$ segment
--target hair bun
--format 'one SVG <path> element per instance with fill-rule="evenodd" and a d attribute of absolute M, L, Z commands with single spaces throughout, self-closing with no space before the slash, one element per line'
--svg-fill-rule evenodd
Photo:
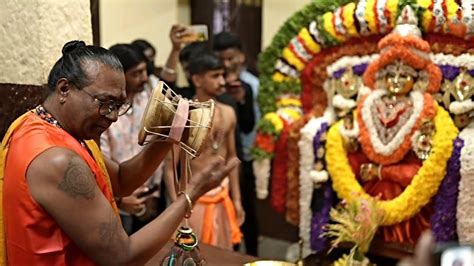
<path fill-rule="evenodd" d="M 62 49 L 62 55 L 64 56 L 69 53 L 78 48 L 85 47 L 86 45 L 84 41 L 78 40 L 72 40 L 74 41 L 70 41 L 65 44 Z"/>

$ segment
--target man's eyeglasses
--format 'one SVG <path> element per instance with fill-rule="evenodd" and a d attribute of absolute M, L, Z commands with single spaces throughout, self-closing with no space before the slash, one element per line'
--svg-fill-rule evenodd
<path fill-rule="evenodd" d="M 94 101 L 99 103 L 99 110 L 98 110 L 100 115 L 105 116 L 109 115 L 111 113 L 116 110 L 118 111 L 118 116 L 121 116 L 127 113 L 127 111 L 131 108 L 131 104 L 127 102 L 121 103 L 117 102 L 113 100 L 104 101 L 97 98 L 96 96 L 92 95 L 83 89 L 78 89 L 78 90 L 83 92 L 92 98 Z"/>

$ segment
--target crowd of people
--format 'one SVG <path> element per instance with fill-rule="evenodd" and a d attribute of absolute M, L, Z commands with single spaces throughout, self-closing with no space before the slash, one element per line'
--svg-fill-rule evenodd
<path fill-rule="evenodd" d="M 245 239 L 245 249 L 248 254 L 257 255 L 258 227 L 255 208 L 256 201 L 250 149 L 252 145 L 259 113 L 256 100 L 258 92 L 258 79 L 245 68 L 245 57 L 239 37 L 226 31 L 215 35 L 212 47 L 207 41 L 186 43 L 182 37 L 188 28 L 175 24 L 170 30 L 171 52 L 160 69 L 155 66 L 156 49 L 144 39 L 112 45 L 109 49 L 88 45 L 81 41 L 70 41 L 63 46 L 62 55 L 53 67 L 48 78 L 49 96 L 42 104 L 17 119 L 8 130 L 2 159 L 5 167 L 3 176 L 5 245 L 2 249 L 9 264 L 66 264 L 71 265 L 144 263 L 154 255 L 172 236 L 185 216 L 192 212 L 189 223 L 201 242 L 232 250 L 240 249 L 241 239 Z M 172 155 L 179 156 L 179 148 L 169 143 L 156 142 L 143 146 L 138 145 L 137 139 L 142 117 L 153 89 L 161 79 L 178 94 L 190 100 L 205 101 L 212 99 L 216 101 L 213 125 L 209 134 L 209 139 L 200 156 L 191 161 L 192 178 L 185 190 L 177 194 L 173 174 L 175 166 Z M 177 85 L 178 63 L 182 66 L 189 85 L 185 88 Z"/>
<path fill-rule="evenodd" d="M 203 243 L 219 246 L 230 250 L 239 248 L 242 235 L 245 242 L 245 249 L 248 254 L 257 256 L 258 236 L 258 227 L 256 213 L 255 180 L 250 152 L 255 136 L 255 127 L 259 114 L 257 100 L 259 80 L 245 68 L 245 57 L 240 39 L 235 34 L 224 32 L 215 35 L 212 47 L 205 41 L 185 42 L 179 37 L 185 34 L 187 28 L 182 25 L 173 25 L 169 35 L 173 47 L 161 69 L 157 69 L 154 62 L 156 54 L 155 48 L 145 40 L 139 39 L 127 44 L 115 44 L 108 49 L 121 61 L 125 75 L 127 101 L 133 106 L 102 134 L 100 140 L 100 147 L 104 155 L 117 162 L 122 162 L 131 158 L 141 150 L 141 146 L 137 144 L 136 137 L 140 129 L 141 118 L 153 88 L 162 80 L 184 98 L 203 102 L 212 99 L 216 101 L 214 117 L 209 144 L 197 159 L 192 160 L 191 166 L 192 172 L 205 165 L 208 158 L 217 154 L 228 160 L 237 156 L 241 161 L 241 167 L 233 169 L 217 188 L 207 193 L 195 202 L 190 222 L 191 227 Z M 168 159 L 161 163 L 153 174 L 147 181 L 130 195 L 116 198 L 119 208 L 123 226 L 128 234 L 132 234 L 159 215 L 169 203 L 176 200 L 173 171 L 178 166 L 179 148 L 175 147 L 175 161 L 168 152 Z M 188 87 L 181 87 L 177 85 L 178 62 L 182 67 L 188 83 Z"/>

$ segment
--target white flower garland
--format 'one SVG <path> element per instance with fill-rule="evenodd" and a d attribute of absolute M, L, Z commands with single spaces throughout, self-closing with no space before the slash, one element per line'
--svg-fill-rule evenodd
<path fill-rule="evenodd" d="M 332 77 L 335 72 L 339 70 L 354 66 L 372 62 L 376 60 L 379 56 L 378 54 L 371 54 L 373 55 L 355 56 L 346 56 L 342 57 L 327 67 L 327 70 L 328 76 Z"/>
<path fill-rule="evenodd" d="M 360 30 L 361 35 L 366 36 L 370 34 L 370 32 L 368 28 L 368 24 L 364 17 L 366 4 L 367 4 L 367 0 L 360 0 L 357 4 L 356 10 L 355 14 L 359 24 Z"/>
<path fill-rule="evenodd" d="M 430 58 L 435 64 L 440 65 L 448 65 L 458 67 L 464 67 L 468 69 L 469 70 L 474 70 L 474 55 L 469 54 L 465 53 L 458 56 L 455 56 L 451 54 L 436 53 L 438 54 L 430 54 Z"/>
<path fill-rule="evenodd" d="M 299 78 L 299 72 L 290 65 L 286 63 L 280 59 L 279 58 L 275 64 L 275 69 L 282 73 L 294 78 Z"/>
<path fill-rule="evenodd" d="M 453 101 L 449 106 L 449 111 L 454 114 L 458 115 L 459 114 L 463 114 L 468 112 L 474 109 L 474 103 L 470 98 L 466 100 L 461 102 L 457 101 Z"/>
<path fill-rule="evenodd" d="M 311 253 L 310 243 L 311 227 L 311 220 L 312 214 L 311 207 L 312 195 L 315 185 L 314 181 L 311 175 L 314 167 L 314 162 L 313 139 L 315 135 L 320 129 L 322 124 L 325 122 L 329 125 L 334 121 L 334 116 L 333 111 L 328 108 L 323 117 L 314 118 L 310 119 L 306 125 L 300 130 L 301 137 L 298 143 L 300 155 L 299 174 L 300 193 L 299 204 L 300 210 L 299 231 L 299 235 L 303 242 L 303 255 Z M 326 172 L 326 176 L 328 171 L 323 170 L 318 173 Z"/>
<path fill-rule="evenodd" d="M 298 57 L 306 61 L 306 62 L 311 60 L 312 59 L 312 55 L 306 51 L 306 49 L 300 41 L 299 42 L 298 36 L 293 38 L 292 38 L 290 42 L 293 48 L 293 50 Z"/>
<path fill-rule="evenodd" d="M 316 21 L 312 21 L 309 25 L 309 31 L 311 35 L 317 43 L 323 45 L 321 46 L 325 46 L 325 43 L 323 38 L 322 38 L 320 33 L 317 27 L 317 23 Z"/>
<path fill-rule="evenodd" d="M 465 23 L 463 24 L 468 25 L 472 23 L 472 4 L 473 6 L 472 0 L 463 0 L 461 1 L 462 11 L 463 9 L 462 16 L 462 23 Z"/>
<path fill-rule="evenodd" d="M 271 165 L 271 161 L 268 157 L 264 159 L 258 160 L 254 160 L 252 164 L 255 177 L 256 177 L 255 181 L 256 187 L 256 195 L 258 199 L 266 199 L 268 195 L 268 183 L 270 177 Z"/>
<path fill-rule="evenodd" d="M 409 94 L 413 104 L 413 113 L 405 124 L 390 142 L 386 144 L 382 143 L 378 135 L 374 120 L 373 121 L 374 117 L 372 117 L 371 108 L 373 105 L 375 100 L 380 98 L 387 94 L 387 92 L 383 90 L 377 90 L 372 93 L 368 95 L 366 99 L 363 103 L 362 110 L 362 118 L 368 130 L 371 142 L 376 153 L 386 156 L 391 155 L 397 149 L 398 149 L 403 142 L 406 136 L 412 132 L 412 130 L 416 123 L 423 110 L 424 104 L 424 100 L 423 93 L 417 91 L 413 91 Z"/>
<path fill-rule="evenodd" d="M 355 107 L 357 103 L 356 102 L 356 101 L 352 99 L 348 99 L 339 94 L 337 94 L 333 97 L 332 104 L 333 106 L 337 108 L 345 110 L 347 109 L 351 109 Z"/>
<path fill-rule="evenodd" d="M 474 33 L 473 12 L 472 8 L 473 2 L 472 0 L 462 0 L 461 6 L 462 6 L 463 11 L 462 22 L 467 26 L 467 30 L 466 37 L 467 38 L 471 37 Z"/>
<path fill-rule="evenodd" d="M 377 6 L 376 9 L 377 18 L 379 22 L 380 26 L 380 33 L 384 34 L 387 32 L 388 26 L 388 20 L 384 13 L 387 0 L 378 0 L 376 6 Z"/>
<path fill-rule="evenodd" d="M 338 7 L 333 13 L 334 17 L 335 31 L 339 34 L 345 36 L 347 35 L 347 32 L 343 24 L 342 15 L 342 7 Z"/>
<path fill-rule="evenodd" d="M 435 27 L 434 32 L 439 32 L 441 29 L 446 20 L 443 8 L 442 7 L 444 0 L 434 0 L 434 5 L 432 14 L 433 14 L 435 21 Z"/>
<path fill-rule="evenodd" d="M 458 136 L 464 140 L 464 145 L 461 151 L 460 162 L 460 173 L 461 177 L 459 185 L 459 191 L 457 209 L 457 231 L 460 244 L 474 244 L 474 196 L 472 189 L 474 186 L 474 122 L 470 122 L 472 123 L 460 133 Z"/>

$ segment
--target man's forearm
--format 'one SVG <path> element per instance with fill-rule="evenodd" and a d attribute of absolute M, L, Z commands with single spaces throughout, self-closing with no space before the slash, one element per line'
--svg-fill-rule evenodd
<path fill-rule="evenodd" d="M 129 265 L 143 265 L 151 259 L 158 251 L 162 249 L 171 238 L 182 221 L 184 216 L 188 209 L 188 203 L 183 195 L 181 196 L 172 204 L 159 216 L 147 225 L 137 232 L 130 236 L 128 252 L 129 256 L 125 259 L 124 264 Z"/>
<path fill-rule="evenodd" d="M 240 187 L 239 176 L 238 167 L 236 167 L 230 172 L 229 176 L 230 186 L 230 190 L 231 196 L 233 201 L 239 201 L 240 203 L 241 199 Z"/>
<path fill-rule="evenodd" d="M 179 59 L 179 50 L 173 49 L 170 53 L 161 73 L 161 77 L 164 81 L 169 83 L 172 82 L 176 82 L 177 78 L 177 66 Z"/>

